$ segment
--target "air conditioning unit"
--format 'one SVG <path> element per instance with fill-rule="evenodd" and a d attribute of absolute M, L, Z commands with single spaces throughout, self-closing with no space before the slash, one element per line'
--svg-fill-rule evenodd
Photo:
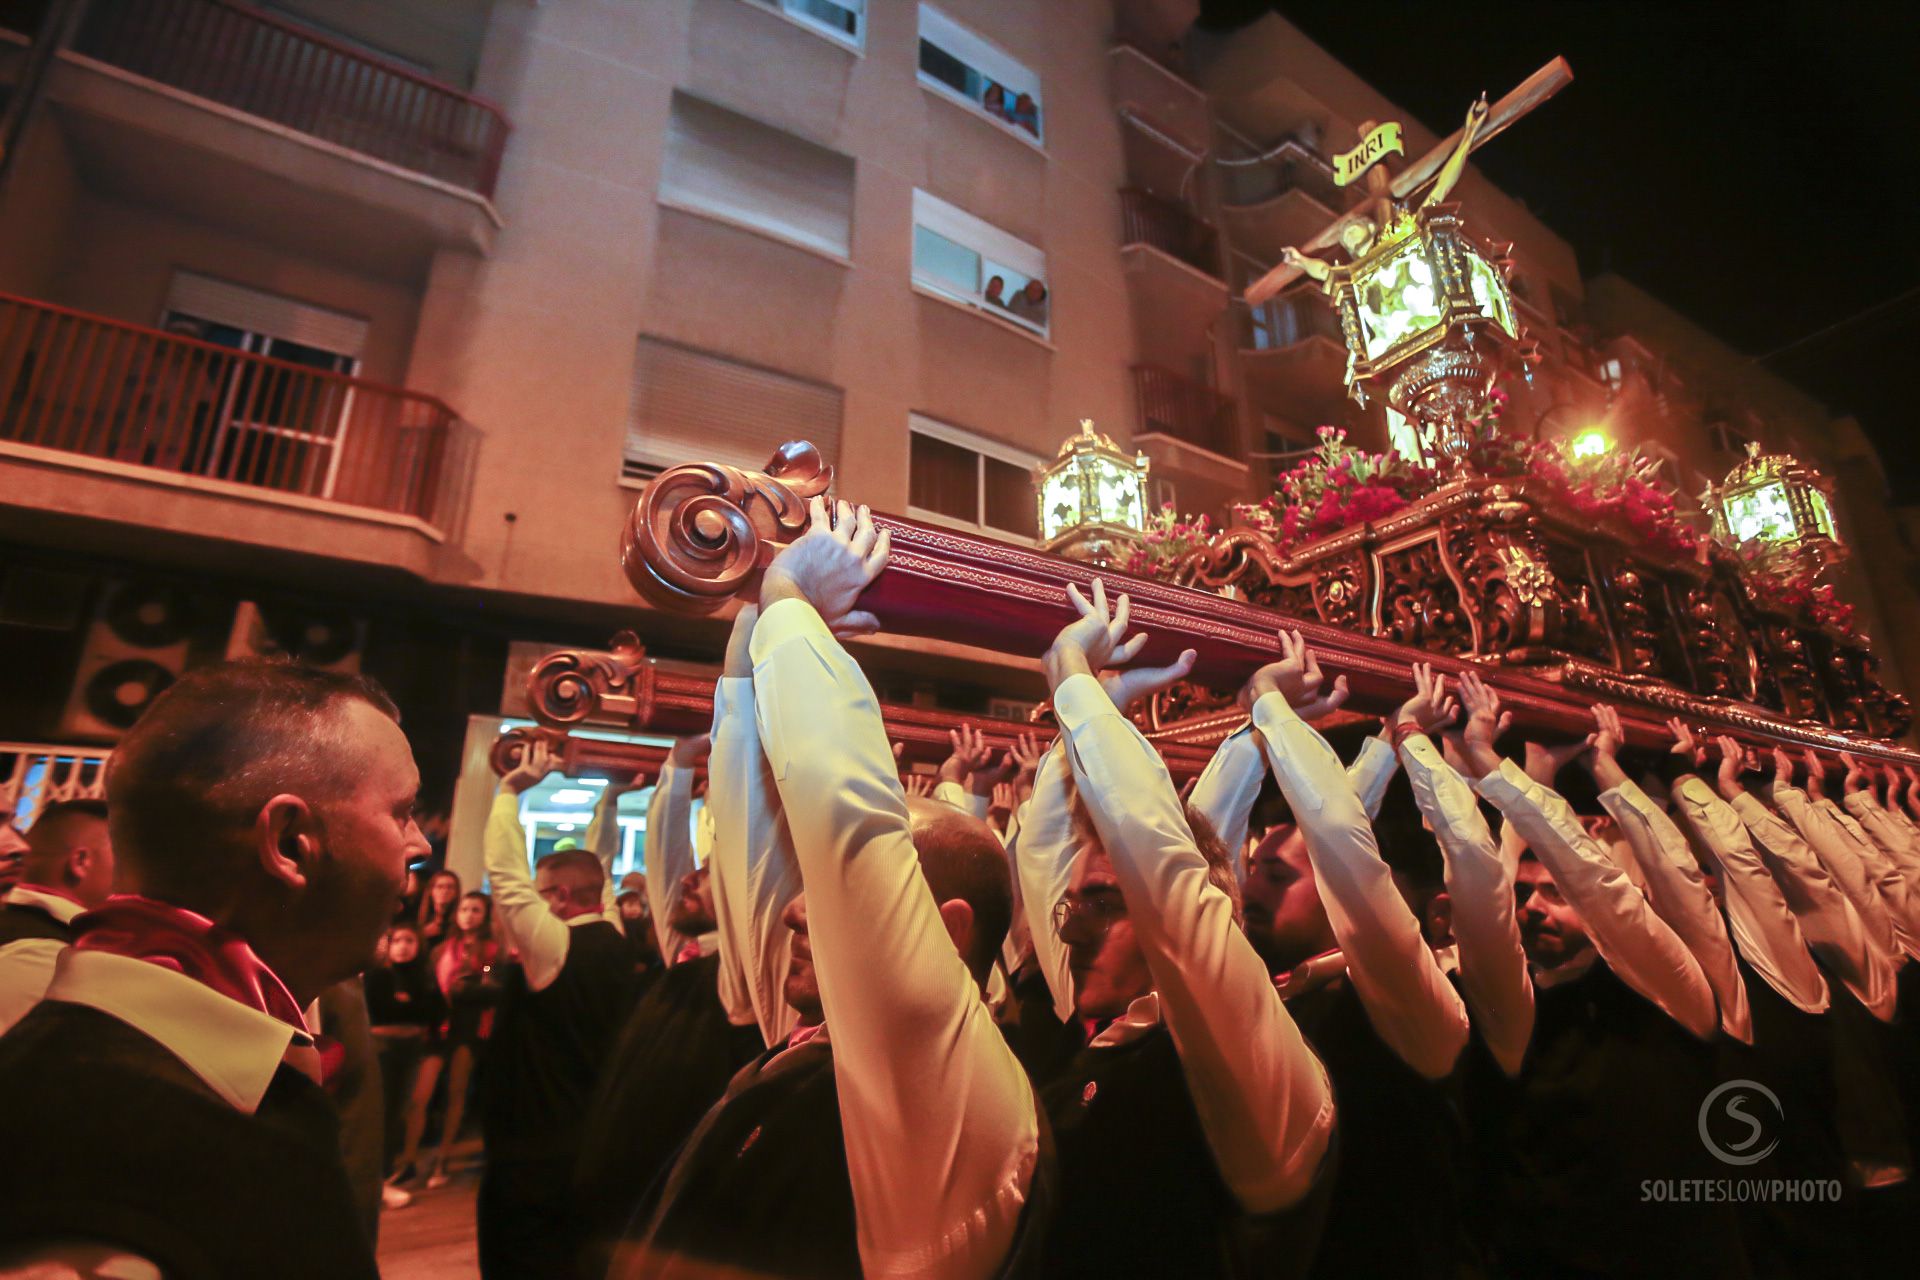
<path fill-rule="evenodd" d="M 115 740 L 136 722 L 150 703 L 186 669 L 203 615 L 202 603 L 182 588 L 158 583 L 111 581 L 106 583 L 86 632 L 76 673 L 57 731 L 63 740 Z"/>
<path fill-rule="evenodd" d="M 297 605 L 243 601 L 237 607 L 226 651 L 228 659 L 257 657 L 282 658 L 317 668 L 358 674 L 367 634 L 367 623 L 340 611 Z"/>

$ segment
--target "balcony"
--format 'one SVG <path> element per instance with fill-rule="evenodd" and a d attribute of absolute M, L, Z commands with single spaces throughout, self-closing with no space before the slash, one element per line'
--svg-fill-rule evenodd
<path fill-rule="evenodd" d="M 1158 438 L 1199 450 L 1231 465 L 1241 466 L 1236 407 L 1232 399 L 1213 388 L 1185 378 L 1159 365 L 1135 364 L 1132 371 L 1140 415 L 1134 441 L 1143 448 Z"/>
<path fill-rule="evenodd" d="M 1334 184 L 1332 168 L 1319 153 L 1298 140 L 1289 139 L 1269 151 L 1242 159 L 1224 158 L 1216 162 L 1223 181 L 1223 220 L 1234 248 L 1265 261 L 1277 261 L 1284 246 L 1304 244 L 1350 205 L 1350 192 Z"/>
<path fill-rule="evenodd" d="M 1109 53 L 1111 85 L 1115 105 L 1120 115 L 1142 129 L 1163 138 L 1192 157 L 1204 156 L 1211 144 L 1211 117 L 1204 93 L 1129 42 L 1116 45 Z"/>
<path fill-rule="evenodd" d="M 491 204 L 509 125 L 494 105 L 279 17 L 223 0 L 119 0 L 92 5 L 48 81 L 47 94 L 74 165 L 88 186 L 114 198 L 163 208 L 301 253 L 318 253 L 356 267 L 419 279 L 437 248 L 488 251 L 500 221 Z"/>
<path fill-rule="evenodd" d="M 1299 421 L 1324 422 L 1345 394 L 1344 381 L 1347 353 L 1338 317 L 1318 288 L 1309 283 L 1255 307 L 1237 303 L 1238 340 L 1248 392 L 1260 408 Z"/>
<path fill-rule="evenodd" d="M 396 530 L 437 544 L 455 517 L 452 481 L 463 468 L 461 424 L 453 410 L 432 397 L 24 298 L 0 296 L 0 501 L 26 510 L 158 525 L 174 532 L 359 558 L 404 564 L 384 542 Z"/>

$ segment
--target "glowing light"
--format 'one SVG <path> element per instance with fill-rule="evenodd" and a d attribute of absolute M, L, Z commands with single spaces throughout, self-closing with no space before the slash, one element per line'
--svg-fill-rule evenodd
<path fill-rule="evenodd" d="M 566 788 L 554 792 L 549 798 L 549 803 L 564 806 L 591 803 L 597 798 L 594 792 L 578 788 Z"/>
<path fill-rule="evenodd" d="M 1603 429 L 1595 427 L 1583 431 L 1573 438 L 1570 447 L 1571 456 L 1577 459 L 1600 457 L 1612 451 L 1615 443 Z"/>
<path fill-rule="evenodd" d="M 561 832 L 573 832 L 576 828 L 574 823 L 561 823 L 556 826 L 557 830 Z"/>

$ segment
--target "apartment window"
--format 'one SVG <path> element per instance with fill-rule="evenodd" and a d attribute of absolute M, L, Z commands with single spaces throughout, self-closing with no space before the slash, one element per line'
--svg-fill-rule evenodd
<path fill-rule="evenodd" d="M 844 404 L 840 389 L 644 335 L 638 343 L 622 476 L 636 480 L 648 479 L 666 467 L 690 461 L 720 462 L 756 470 L 763 469 L 779 445 L 790 440 L 808 440 L 831 462 L 836 458 Z"/>
<path fill-rule="evenodd" d="M 736 225 L 843 259 L 850 255 L 854 178 L 854 159 L 678 90 L 673 95 L 659 196 L 663 204 Z"/>
<path fill-rule="evenodd" d="M 914 516 L 1032 541 L 1037 537 L 1035 488 L 1032 476 L 1037 457 L 919 415 L 910 415 L 910 477 L 909 512 Z"/>
<path fill-rule="evenodd" d="M 302 489 L 315 482 L 322 497 L 330 494 L 352 393 L 345 384 L 288 377 L 252 362 L 214 358 L 199 364 L 198 402 L 185 468 L 192 472 L 262 487 Z M 331 374 L 357 375 L 369 328 L 364 319 L 187 271 L 174 273 L 162 311 L 161 327 L 173 334 Z"/>
<path fill-rule="evenodd" d="M 1597 362 L 1595 371 L 1600 380 L 1616 393 L 1621 389 L 1624 379 L 1624 363 L 1619 357 L 1609 357 Z"/>
<path fill-rule="evenodd" d="M 1050 297 L 1044 252 L 921 190 L 914 191 L 913 279 L 917 285 L 1040 333 L 1050 332 Z"/>
<path fill-rule="evenodd" d="M 864 41 L 866 0 L 751 0 L 762 7 L 782 13 L 802 25 L 826 35 L 839 42 L 857 49 L 862 47 Z"/>
<path fill-rule="evenodd" d="M 919 14 L 919 74 L 922 85 L 962 103 L 1013 132 L 1039 144 L 1044 138 L 1039 76 L 931 5 L 921 4 Z"/>

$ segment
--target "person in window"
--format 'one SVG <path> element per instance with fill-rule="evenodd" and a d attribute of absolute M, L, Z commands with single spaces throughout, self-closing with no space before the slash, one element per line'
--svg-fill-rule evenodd
<path fill-rule="evenodd" d="M 1012 116 L 1007 104 L 1007 96 L 1004 87 L 996 83 L 988 81 L 982 99 L 982 106 L 990 114 L 999 119 L 1010 120 Z"/>
<path fill-rule="evenodd" d="M 1004 309 L 1009 307 L 1004 295 L 1005 282 L 1003 277 L 997 274 L 989 278 L 984 291 L 985 301 Z"/>
<path fill-rule="evenodd" d="M 1047 321 L 1047 305 L 1048 292 L 1045 285 L 1037 279 L 1030 279 L 1005 305 L 1014 316 L 1036 327 L 1045 328 Z"/>
<path fill-rule="evenodd" d="M 1023 92 L 1018 95 L 1011 110 L 1006 114 L 1010 122 L 1025 129 L 1037 138 L 1039 134 L 1038 113 L 1037 103 L 1031 95 Z"/>

